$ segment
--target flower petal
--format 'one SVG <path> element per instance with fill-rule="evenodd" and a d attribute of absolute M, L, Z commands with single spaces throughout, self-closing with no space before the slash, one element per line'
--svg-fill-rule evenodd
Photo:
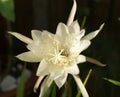
<path fill-rule="evenodd" d="M 80 34 L 80 27 L 77 21 L 77 20 L 73 22 L 68 28 L 70 33 L 76 34 L 76 35 Z"/>
<path fill-rule="evenodd" d="M 104 25 L 105 24 L 102 24 L 99 29 L 88 34 L 81 39 L 84 40 L 92 40 L 95 36 L 96 38 L 96 36 L 102 29 Z"/>
<path fill-rule="evenodd" d="M 40 39 L 42 32 L 38 30 L 32 30 L 31 33 L 33 40 L 36 41 Z"/>
<path fill-rule="evenodd" d="M 39 30 L 37 33 L 35 30 L 31 33 L 34 33 L 32 36 L 34 39 L 33 43 L 27 45 L 27 48 L 31 51 L 37 55 L 35 56 L 38 56 L 43 59 L 44 58 L 48 57 L 49 52 L 50 53 L 53 53 L 54 49 L 53 50 L 54 46 L 54 42 L 53 44 L 54 40 L 54 35 L 48 32 L 49 31 L 44 31 L 40 34 Z"/>
<path fill-rule="evenodd" d="M 49 69 L 51 68 L 49 68 L 51 64 L 49 64 L 44 58 L 40 63 L 38 67 L 36 75 L 39 76 L 44 76 L 49 74 Z"/>
<path fill-rule="evenodd" d="M 71 25 L 72 21 L 73 22 L 76 11 L 77 7 L 76 0 L 73 0 L 73 2 L 74 2 L 70 13 L 69 16 L 67 23 L 67 26 Z"/>
<path fill-rule="evenodd" d="M 105 64 L 104 64 L 99 61 L 95 59 L 90 57 L 86 57 L 86 61 L 94 64 L 100 66 L 104 67 L 105 66 L 107 65 Z"/>
<path fill-rule="evenodd" d="M 67 73 L 72 74 L 79 74 L 79 69 L 76 62 L 74 61 L 70 63 L 69 66 L 64 67 L 64 69 Z"/>
<path fill-rule="evenodd" d="M 60 77 L 64 72 L 64 70 L 62 66 L 61 67 L 59 66 L 53 66 L 55 65 L 51 66 L 49 69 L 50 71 L 50 75 L 51 79 L 55 80 L 56 79 Z M 54 67 L 54 68 L 53 69 L 53 67 Z"/>
<path fill-rule="evenodd" d="M 43 97 L 50 86 L 52 84 L 53 80 L 52 81 L 48 75 L 43 82 L 41 86 L 40 93 L 39 97 Z"/>
<path fill-rule="evenodd" d="M 85 29 L 83 29 L 79 32 L 81 33 L 76 37 L 79 37 L 80 40 L 82 36 L 83 37 L 85 34 Z"/>
<path fill-rule="evenodd" d="M 40 58 L 36 56 L 33 52 L 29 51 L 24 53 L 23 53 L 16 56 L 17 58 L 23 61 L 30 62 L 40 62 L 42 60 Z"/>
<path fill-rule="evenodd" d="M 59 38 L 62 38 L 64 36 L 65 38 L 66 34 L 69 34 L 69 32 L 67 26 L 64 24 L 63 23 L 59 23 L 57 27 L 56 34 Z M 65 35 L 65 36 L 64 35 Z"/>
<path fill-rule="evenodd" d="M 73 41 L 73 45 L 71 41 L 71 45 L 68 45 L 69 49 L 70 56 L 74 57 L 78 56 L 81 50 L 81 45 L 80 41 L 76 41 L 75 44 Z"/>
<path fill-rule="evenodd" d="M 55 39 L 59 42 L 57 43 L 61 43 L 59 44 L 63 46 L 62 47 L 66 48 L 66 46 L 68 46 L 70 44 L 71 40 L 70 34 L 68 30 L 68 28 L 65 24 L 61 23 L 59 23 L 57 29 L 55 36 Z M 72 39 L 73 39 L 73 38 L 72 37 Z M 70 40 L 70 41 L 69 42 L 69 40 Z"/>
<path fill-rule="evenodd" d="M 84 40 L 80 41 L 81 46 L 80 44 L 79 54 L 80 52 L 81 54 L 81 52 L 89 47 L 91 43 L 89 40 Z"/>
<path fill-rule="evenodd" d="M 74 75 L 73 76 L 74 80 L 75 79 L 77 85 L 81 91 L 81 92 L 83 96 L 84 97 L 89 97 L 89 96 L 81 80 L 78 76 Z"/>
<path fill-rule="evenodd" d="M 37 80 L 35 84 L 33 89 L 35 93 L 36 93 L 39 86 L 44 77 L 45 76 L 40 76 Z"/>
<path fill-rule="evenodd" d="M 27 44 L 34 42 L 33 41 L 33 40 L 19 33 L 15 32 L 7 32 L 10 34 L 14 36 L 23 42 Z"/>
<path fill-rule="evenodd" d="M 60 88 L 63 86 L 67 79 L 68 74 L 66 73 L 64 73 L 56 79 L 55 80 L 56 85 Z"/>
<path fill-rule="evenodd" d="M 34 43 L 27 45 L 27 49 L 31 51 L 32 52 L 41 59 L 45 58 L 45 57 L 47 53 L 46 48 L 44 50 L 42 43 L 41 45 Z M 38 48 L 39 48 L 39 49 L 38 50 Z"/>
<path fill-rule="evenodd" d="M 86 62 L 86 57 L 83 55 L 79 55 L 76 60 L 77 64 L 81 63 Z"/>

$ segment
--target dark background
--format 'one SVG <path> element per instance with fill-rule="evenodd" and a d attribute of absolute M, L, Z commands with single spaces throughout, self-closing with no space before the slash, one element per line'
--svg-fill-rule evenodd
<path fill-rule="evenodd" d="M 87 63 L 80 65 L 81 72 L 80 76 L 84 79 L 85 75 L 91 67 L 93 70 L 92 74 L 88 82 L 87 87 L 90 97 L 120 97 L 120 87 L 115 86 L 104 80 L 102 79 L 105 77 L 113 79 L 120 81 L 120 28 L 120 21 L 117 20 L 120 16 L 120 0 L 77 0 L 77 6 L 78 4 L 77 12 L 75 18 L 76 19 L 80 22 L 80 26 L 84 16 L 87 16 L 86 24 L 85 25 L 86 33 L 88 33 L 99 28 L 99 27 L 102 23 L 106 23 L 103 29 L 96 38 L 92 40 L 92 45 L 84 52 L 83 53 L 88 56 L 95 58 L 108 65 L 106 67 L 102 67 L 94 66 L 93 64 Z M 2 56 L 6 56 L 5 59 L 10 53 L 14 56 L 25 51 L 26 51 L 25 45 L 21 42 L 18 40 L 14 38 L 10 39 L 12 38 L 7 34 L 7 30 L 16 31 L 27 36 L 31 37 L 29 32 L 33 29 L 45 30 L 49 30 L 50 32 L 55 33 L 57 25 L 60 22 L 66 23 L 70 10 L 72 6 L 72 0 L 15 0 L 15 12 L 16 18 L 14 23 L 8 21 L 1 16 L 0 17 L 0 54 L 1 62 L 5 63 L 4 62 L 4 57 Z"/>

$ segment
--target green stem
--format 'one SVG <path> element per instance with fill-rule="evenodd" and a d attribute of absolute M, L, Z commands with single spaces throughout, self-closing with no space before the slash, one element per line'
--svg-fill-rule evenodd
<path fill-rule="evenodd" d="M 82 21 L 81 28 L 82 30 L 84 28 L 86 21 L 87 17 L 85 16 L 84 16 Z"/>
<path fill-rule="evenodd" d="M 83 84 L 84 84 L 85 87 L 87 83 L 90 76 L 92 72 L 92 69 L 90 69 L 85 79 Z M 81 97 L 81 91 L 79 89 L 78 92 L 76 96 L 77 97 Z"/>

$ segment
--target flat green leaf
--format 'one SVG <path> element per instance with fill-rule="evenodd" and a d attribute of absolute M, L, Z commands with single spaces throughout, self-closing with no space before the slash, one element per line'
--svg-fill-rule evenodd
<path fill-rule="evenodd" d="M 14 1 L 12 0 L 0 0 L 0 12 L 2 16 L 11 21 L 14 22 L 15 18 L 14 7 Z"/>
<path fill-rule="evenodd" d="M 120 86 L 120 81 L 118 81 L 111 79 L 105 78 L 103 79 L 117 86 Z"/>
<path fill-rule="evenodd" d="M 25 79 L 25 73 L 26 65 L 25 65 L 22 73 L 20 79 L 17 90 L 17 94 L 16 97 L 24 97 L 24 91 Z"/>

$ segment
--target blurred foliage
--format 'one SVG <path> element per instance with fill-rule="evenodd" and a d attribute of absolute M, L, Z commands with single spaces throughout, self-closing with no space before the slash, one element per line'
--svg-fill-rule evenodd
<path fill-rule="evenodd" d="M 11 21 L 14 22 L 15 20 L 14 6 L 14 1 L 12 0 L 0 0 L 0 12 L 2 16 L 6 18 L 6 19 Z"/>
<path fill-rule="evenodd" d="M 89 78 L 90 78 L 91 72 L 92 74 L 92 69 L 90 69 L 84 81 L 84 85 L 85 87 L 87 83 Z M 81 97 L 81 92 L 78 88 L 78 92 L 76 96 L 77 97 Z"/>
<path fill-rule="evenodd" d="M 17 94 L 16 97 L 24 97 L 24 91 L 25 79 L 25 73 L 26 65 L 24 65 L 24 68 L 22 73 L 20 79 L 17 90 Z"/>
<path fill-rule="evenodd" d="M 118 19 L 120 22 L 120 17 Z"/>
<path fill-rule="evenodd" d="M 112 79 L 105 78 L 103 79 L 117 86 L 120 86 L 120 82 Z"/>

